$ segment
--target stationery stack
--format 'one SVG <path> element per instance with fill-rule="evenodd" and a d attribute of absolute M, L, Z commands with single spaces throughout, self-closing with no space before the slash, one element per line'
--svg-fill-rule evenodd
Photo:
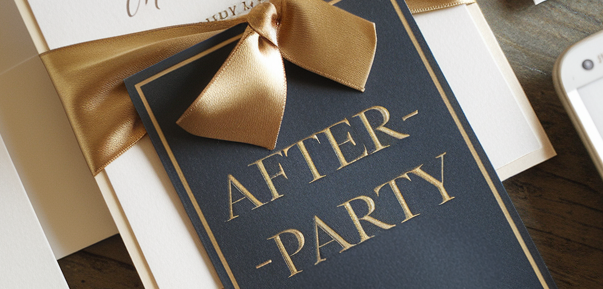
<path fill-rule="evenodd" d="M 0 138 L 0 186 L 2 193 L 0 197 L 0 217 L 2 221 L 0 225 L 0 253 L 2 257 L 0 264 L 0 271 L 3 275 L 0 279 L 0 287 L 5 288 L 68 288 L 42 229 L 8 153 L 1 137 Z"/>
<path fill-rule="evenodd" d="M 375 60 L 363 94 L 286 62 L 288 94 L 281 128 L 274 151 L 248 144 L 191 136 L 174 123 L 211 80 L 234 46 L 245 27 L 234 27 L 150 68 L 130 79 L 129 90 L 151 138 L 144 137 L 102 166 L 93 166 L 72 113 L 67 112 L 92 172 L 83 180 L 95 181 L 147 288 L 228 287 L 298 286 L 302 288 L 330 284 L 386 287 L 402 281 L 419 286 L 441 287 L 445 284 L 477 288 L 492 285 L 555 288 L 554 284 L 496 176 L 504 179 L 553 156 L 554 152 L 476 4 L 466 4 L 415 15 L 418 28 L 403 2 L 342 0 L 334 5 L 376 23 L 377 42 Z M 180 4 L 134 1 L 116 8 L 110 3 L 74 3 L 66 1 L 15 0 L 38 53 L 82 42 L 177 24 L 232 19 L 268 2 L 264 1 L 192 1 Z M 32 178 L 49 172 L 28 170 L 25 149 L 15 145 L 8 152 L 21 157 L 14 162 L 23 164 L 18 173 Z M 84 164 L 72 135 L 67 141 L 80 166 Z M 0 133 L 16 131 L 20 122 L 3 122 Z M 94 110 L 96 100 L 75 105 L 75 111 Z M 77 194 L 95 196 L 96 188 L 73 190 Z M 107 228 L 96 240 L 111 234 L 112 223 L 103 220 Z M 62 96 L 61 81 L 54 72 L 51 78 Z M 46 236 L 55 234 L 52 223 L 45 227 Z M 166 95 L 186 100 L 166 103 Z M 48 168 L 70 179 L 70 172 Z M 36 97 L 59 104 L 58 95 L 52 101 L 37 93 Z M 43 69 L 37 58 L 30 69 Z M 424 192 L 412 197 L 406 190 Z M 115 135 L 107 143 L 121 143 Z M 25 63 L 16 63 L 13 69 L 24 68 Z M 181 82 L 194 76 L 197 82 Z M 39 75 L 40 80 L 48 82 L 47 75 Z M 484 278 L 462 278 L 467 274 Z M 32 113 L 24 107 L 20 114 Z M 70 128 L 66 122 L 56 127 Z"/>

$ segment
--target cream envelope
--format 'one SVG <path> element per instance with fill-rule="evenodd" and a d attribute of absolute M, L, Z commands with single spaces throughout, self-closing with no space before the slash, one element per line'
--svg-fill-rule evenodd
<path fill-rule="evenodd" d="M 0 256 L 0 275 L 0 288 L 68 288 L 67 284 L 56 261 L 21 182 L 2 139 L 0 135 L 0 220 Z"/>
<path fill-rule="evenodd" d="M 473 3 L 419 15 L 415 18 L 476 133 L 502 180 L 554 156 L 554 151 L 503 54 L 477 6 Z M 220 288 L 219 281 L 191 224 L 148 138 L 144 139 L 109 165 L 95 178 L 144 283 L 146 288 L 188 288 L 193 287 Z M 39 52 L 47 50 L 46 43 L 53 48 L 102 37 L 108 37 L 167 25 L 225 18 L 243 12 L 253 1 L 190 1 L 185 8 L 176 4 L 153 1 L 126 1 L 120 5 L 105 2 L 78 4 L 68 0 L 48 2 L 40 0 L 16 0 Z"/>
<path fill-rule="evenodd" d="M 117 233 L 108 210 L 82 156 L 64 111 L 35 47 L 13 1 L 9 0 L 0 0 L 0 130 L 31 202 L 57 259 L 81 249 Z"/>

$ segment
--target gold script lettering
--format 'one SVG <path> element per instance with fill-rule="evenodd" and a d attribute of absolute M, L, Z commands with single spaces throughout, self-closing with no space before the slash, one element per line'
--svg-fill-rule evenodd
<path fill-rule="evenodd" d="M 136 1 L 136 7 L 134 11 L 132 13 L 131 6 L 131 0 L 127 0 L 127 13 L 129 17 L 133 17 L 137 14 L 141 4 L 142 0 L 133 0 Z M 160 0 L 155 0 L 155 6 L 159 11 L 158 1 Z M 148 4 L 148 0 L 145 0 L 145 5 L 147 5 Z"/>

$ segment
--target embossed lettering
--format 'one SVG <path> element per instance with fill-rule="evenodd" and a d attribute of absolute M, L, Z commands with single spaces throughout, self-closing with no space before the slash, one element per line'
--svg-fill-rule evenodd
<path fill-rule="evenodd" d="M 377 136 L 375 130 L 379 131 L 393 137 L 397 139 L 404 139 L 410 135 L 398 132 L 384 126 L 389 122 L 390 116 L 389 111 L 385 107 L 379 106 L 375 106 L 368 109 L 362 111 L 353 117 L 359 117 L 368 133 L 375 146 L 375 149 L 372 153 L 379 151 L 385 148 L 389 147 L 389 145 L 383 145 Z M 377 111 L 382 115 L 383 121 L 380 125 L 374 128 L 370 125 L 365 113 L 369 111 Z"/>
<path fill-rule="evenodd" d="M 443 153 L 435 158 L 441 158 L 441 181 L 439 181 L 435 178 L 425 172 L 421 169 L 422 165 L 416 168 L 409 172 L 418 176 L 422 178 L 429 183 L 436 187 L 439 191 L 441 195 L 442 199 L 441 205 L 455 198 L 454 197 L 450 197 L 446 190 L 444 186 L 444 155 L 447 153 Z"/>
<path fill-rule="evenodd" d="M 311 183 L 326 176 L 321 174 L 318 170 L 305 145 L 304 142 L 309 139 L 313 139 L 320 143 L 320 142 L 316 134 L 315 134 L 302 140 L 282 150 L 287 157 L 288 155 L 288 150 L 294 146 L 297 146 L 301 153 L 314 179 L 308 183 Z"/>
<path fill-rule="evenodd" d="M 265 204 L 261 202 L 256 198 L 233 176 L 229 174 L 228 177 L 228 184 L 229 206 L 229 217 L 228 221 L 238 217 L 238 215 L 235 215 L 233 209 L 233 204 L 237 203 L 243 199 L 247 199 L 255 205 L 254 209 Z M 232 194 L 232 190 L 233 186 L 243 195 L 243 197 L 233 202 Z"/>
<path fill-rule="evenodd" d="M 352 160 L 348 161 L 341 150 L 341 146 L 348 143 L 356 147 L 356 143 L 349 132 L 347 132 L 347 137 L 343 142 L 339 143 L 335 138 L 332 132 L 332 128 L 337 126 L 343 124 L 350 126 L 349 120 L 345 119 L 339 122 L 338 122 L 322 131 L 327 137 L 332 148 L 336 155 L 338 160 L 339 160 L 340 166 L 338 170 L 343 168 L 367 156 L 368 154 L 366 147 L 363 145 L 364 150 L 361 154 Z"/>
<path fill-rule="evenodd" d="M 342 248 L 342 249 L 339 253 L 347 250 L 355 246 L 351 244 L 344 239 L 335 231 L 325 223 L 321 219 L 314 215 L 315 230 L 316 250 L 316 254 L 317 260 L 315 265 L 326 260 L 326 258 L 322 258 L 320 252 L 320 248 L 321 248 L 334 241 L 338 243 Z M 332 239 L 320 245 L 319 233 L 319 229 L 328 235 Z"/>
<path fill-rule="evenodd" d="M 383 229 L 390 229 L 396 225 L 387 224 L 369 215 L 375 210 L 375 205 L 374 201 L 370 197 L 362 195 L 352 199 L 338 206 L 338 207 L 342 206 L 345 208 L 353 222 L 359 234 L 361 239 L 359 243 L 361 243 L 375 236 L 368 236 L 365 231 L 360 222 L 361 220 L 366 221 L 370 223 Z M 365 202 L 368 207 L 368 211 L 363 217 L 359 218 L 349 203 L 356 200 L 361 200 Z"/>
<path fill-rule="evenodd" d="M 380 191 L 383 186 L 389 185 L 399 203 L 402 208 L 405 215 L 405 219 L 401 222 L 403 223 L 409 220 L 414 217 L 420 214 L 413 214 L 410 209 L 399 188 L 395 180 L 402 179 L 406 179 L 410 182 L 410 179 L 406 173 L 405 173 L 385 183 L 378 186 L 373 191 L 379 196 Z"/>
<path fill-rule="evenodd" d="M 378 195 L 379 195 L 381 188 L 387 185 L 391 188 L 399 203 L 402 208 L 405 215 L 405 219 L 403 223 L 420 214 L 413 214 L 405 200 L 398 185 L 396 181 L 401 179 L 405 179 L 411 181 L 409 174 L 413 174 L 421 178 L 438 189 L 442 198 L 442 202 L 438 205 L 441 205 L 455 198 L 449 195 L 444 186 L 444 155 L 447 153 L 443 153 L 435 158 L 441 158 L 441 180 L 438 180 L 421 169 L 423 165 L 421 165 L 404 173 L 389 181 L 376 187 L 373 191 Z"/>
<path fill-rule="evenodd" d="M 273 179 L 279 176 L 283 176 L 286 179 L 288 179 L 280 163 L 278 163 L 279 171 L 271 176 L 267 171 L 263 162 L 265 160 L 273 156 L 278 155 L 282 157 L 281 151 L 274 153 L 263 158 L 249 165 L 249 166 L 256 165 L 264 179 L 272 195 L 271 202 L 278 198 L 282 197 L 284 195 L 280 195 L 276 189 L 272 180 Z"/>
<path fill-rule="evenodd" d="M 273 238 L 286 264 L 289 269 L 291 274 L 290 274 L 289 278 L 303 271 L 304 270 L 298 270 L 290 257 L 300 252 L 303 247 L 305 243 L 305 239 L 303 235 L 299 230 L 293 229 L 287 229 L 267 239 L 269 240 Z M 297 238 L 298 247 L 296 251 L 291 254 L 287 251 L 281 239 L 281 235 L 286 233 L 288 234 L 292 234 Z"/>

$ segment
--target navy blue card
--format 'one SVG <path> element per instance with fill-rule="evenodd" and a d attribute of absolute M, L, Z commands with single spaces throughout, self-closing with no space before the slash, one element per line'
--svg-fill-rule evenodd
<path fill-rule="evenodd" d="M 246 144 L 197 137 L 186 132 L 175 123 L 209 82 L 229 54 L 245 26 L 237 26 L 126 79 L 128 90 L 161 159 L 205 248 L 226 288 L 557 288 L 469 125 L 404 3 L 396 0 L 342 0 L 337 6 L 376 23 L 378 41 L 375 59 L 364 94 L 285 62 L 288 90 L 285 112 L 276 148 L 272 150 Z"/>

